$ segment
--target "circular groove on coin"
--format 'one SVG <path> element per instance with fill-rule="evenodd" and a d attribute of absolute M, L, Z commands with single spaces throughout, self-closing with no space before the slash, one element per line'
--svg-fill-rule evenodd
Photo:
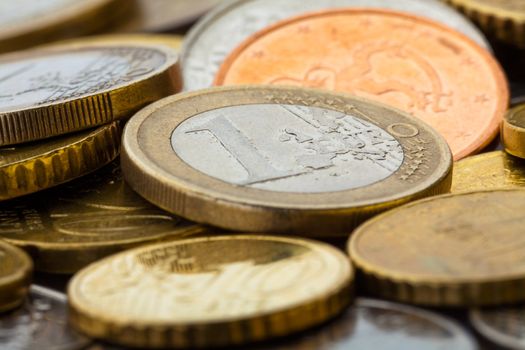
<path fill-rule="evenodd" d="M 22 250 L 0 240 L 0 312 L 4 312 L 17 307 L 22 303 L 28 291 L 31 280 L 33 269 L 33 263 L 27 254 Z"/>
<path fill-rule="evenodd" d="M 475 309 L 470 312 L 470 321 L 478 333 L 495 344 L 510 349 L 521 350 L 525 350 L 525 309 L 522 304 L 517 306 L 496 308 L 492 309 Z"/>
<path fill-rule="evenodd" d="M 522 104 L 508 111 L 504 119 L 501 129 L 501 137 L 504 149 L 507 152 L 514 156 L 524 159 L 525 157 L 525 104 Z"/>

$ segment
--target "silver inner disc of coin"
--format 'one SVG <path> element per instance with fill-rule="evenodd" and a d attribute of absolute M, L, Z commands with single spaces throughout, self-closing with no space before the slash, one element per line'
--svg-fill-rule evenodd
<path fill-rule="evenodd" d="M 315 193 L 341 191 L 367 186 L 385 179 L 397 171 L 403 163 L 404 156 L 401 144 L 388 132 L 358 117 L 323 108 L 292 105 L 266 104 L 255 104 L 224 107 L 195 115 L 179 125 L 172 134 L 172 148 L 183 161 L 203 173 L 232 184 L 272 191 L 284 192 Z"/>

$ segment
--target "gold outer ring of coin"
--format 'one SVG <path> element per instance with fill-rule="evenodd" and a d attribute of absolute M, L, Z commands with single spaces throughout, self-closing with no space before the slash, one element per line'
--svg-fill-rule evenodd
<path fill-rule="evenodd" d="M 501 139 L 505 151 L 514 156 L 525 159 L 525 104 L 523 104 L 514 108 L 507 112 L 503 121 L 501 129 Z"/>
<path fill-rule="evenodd" d="M 511 240 L 510 234 L 519 232 L 516 221 L 525 199 L 525 190 L 503 189 L 443 195 L 414 202 L 377 216 L 363 224 L 353 232 L 347 244 L 347 251 L 361 278 L 360 285 L 370 292 L 381 297 L 407 303 L 435 307 L 495 306 L 524 301 L 525 265 L 516 262 L 523 249 L 512 254 L 503 254 L 521 243 Z M 510 232 L 501 238 L 496 224 L 510 224 L 515 226 L 501 229 L 501 233 Z M 500 214 L 505 210 L 510 213 L 508 217 L 490 216 L 496 209 Z M 460 212 L 450 212 L 457 207 L 465 210 L 469 216 L 465 220 Z M 480 267 L 484 260 L 496 271 Z M 491 240 L 481 234 L 485 232 L 497 236 Z M 493 261 L 501 256 L 506 257 L 513 261 Z M 457 236 L 456 242 L 447 239 L 447 234 Z M 478 255 L 484 252 L 488 254 L 481 259 Z M 480 205 L 476 207 L 474 203 L 481 199 Z M 447 256 L 452 256 L 454 260 L 448 261 Z M 417 242 L 415 235 L 422 235 Z M 472 213 L 478 209 L 476 217 Z"/>
<path fill-rule="evenodd" d="M 0 272 L 0 312 L 4 312 L 17 307 L 23 302 L 29 290 L 29 286 L 31 282 L 33 267 L 33 263 L 27 254 L 22 250 L 0 240 L 0 261 L 1 265 Z"/>
<path fill-rule="evenodd" d="M 31 144 L 2 149 L 2 155 L 0 155 L 0 201 L 33 193 L 72 180 L 95 170 L 110 162 L 118 156 L 120 148 L 120 141 L 121 129 L 120 122 L 115 122 L 95 129 Z"/>
<path fill-rule="evenodd" d="M 182 86 L 179 58 L 174 50 L 163 45 L 139 45 L 108 43 L 83 43 L 81 38 L 78 43 L 71 43 L 34 49 L 2 56 L 0 64 L 24 59 L 28 59 L 44 55 L 73 52 L 77 50 L 84 50 L 100 48 L 137 47 L 149 48 L 158 50 L 166 55 L 166 63 L 155 72 L 151 73 L 137 80 L 123 86 L 111 88 L 98 93 L 88 94 L 79 98 L 73 98 L 23 109 L 4 112 L 0 112 L 0 146 L 11 145 L 48 138 L 81 130 L 109 123 L 113 121 L 130 117 L 133 113 L 148 104 L 180 91 Z"/>
<path fill-rule="evenodd" d="M 125 179 L 131 187 L 149 201 L 166 210 L 196 222 L 231 230 L 249 232 L 275 232 L 339 237 L 346 234 L 361 222 L 377 213 L 419 198 L 446 192 L 450 190 L 452 161 L 450 150 L 443 138 L 423 122 L 404 113 L 384 105 L 348 95 L 321 90 L 291 87 L 261 86 L 239 86 L 215 88 L 169 97 L 147 107 L 135 115 L 127 124 L 123 136 L 121 163 Z M 297 193 L 266 191 L 230 184 L 196 170 L 181 159 L 173 150 L 170 142 L 171 132 L 184 121 L 199 113 L 228 106 L 258 104 L 293 104 L 318 107 L 360 116 L 369 122 L 373 115 L 362 114 L 372 110 L 377 121 L 372 123 L 384 128 L 405 125 L 412 135 L 398 135 L 397 141 L 406 149 L 421 146 L 419 138 L 424 136 L 423 162 L 431 168 L 422 175 L 412 160 L 417 161 L 415 157 L 406 157 L 399 169 L 387 179 L 363 188 L 323 193 Z M 154 125 L 163 127 L 148 133 L 142 132 L 144 124 L 152 125 L 148 119 L 156 114 L 161 117 Z M 167 113 L 162 110 L 176 104 L 181 106 Z"/>
<path fill-rule="evenodd" d="M 489 1 L 471 0 L 442 0 L 454 6 L 469 17 L 487 33 L 506 43 L 520 47 L 525 49 L 525 11 L 515 11 L 502 5 L 498 5 L 498 1 L 492 1 L 492 6 Z M 515 0 L 517 2 L 522 0 Z"/>
<path fill-rule="evenodd" d="M 70 43 L 103 44 L 114 44 L 118 45 L 127 44 L 138 45 L 142 44 L 151 45 L 162 45 L 167 46 L 179 52 L 183 42 L 184 37 L 180 35 L 168 34 L 136 34 L 130 33 L 126 34 L 109 34 L 90 36 L 62 41 L 46 45 L 46 47 L 51 47 L 57 45 L 61 45 Z"/>
<path fill-rule="evenodd" d="M 288 335 L 321 323 L 335 316 L 348 306 L 353 298 L 354 271 L 347 257 L 337 249 L 325 243 L 296 238 L 249 235 L 233 235 L 189 239 L 139 248 L 112 256 L 89 266 L 74 276 L 68 287 L 68 295 L 71 324 L 80 331 L 92 337 L 127 346 L 155 348 L 197 348 L 235 345 Z M 161 303 L 167 299 L 185 308 L 194 309 L 189 315 L 184 311 L 159 317 L 159 313 L 147 306 L 149 302 Z M 101 292 L 105 286 L 120 292 L 118 310 L 99 306 L 109 302 Z M 172 281 L 162 294 L 158 292 L 160 280 Z M 133 270 L 134 277 L 116 274 L 127 269 Z M 208 302 L 212 304 L 211 308 L 192 306 L 192 303 L 204 304 Z M 148 291 L 156 292 L 157 300 L 149 300 Z M 135 285 L 132 280 L 140 281 L 151 281 L 146 285 Z M 177 275 L 185 275 L 184 280 L 178 282 Z M 126 294 L 130 292 L 134 295 L 130 300 Z M 171 309 L 178 310 L 179 306 L 170 306 Z M 172 287 L 181 282 L 181 288 Z M 127 306 L 125 300 L 132 301 Z"/>

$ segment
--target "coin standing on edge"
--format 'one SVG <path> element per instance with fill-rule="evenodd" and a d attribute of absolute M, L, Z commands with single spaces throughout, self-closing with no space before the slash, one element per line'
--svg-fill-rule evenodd
<path fill-rule="evenodd" d="M 249 87 L 218 88 L 169 97 L 140 111 L 127 124 L 123 136 L 122 166 L 125 179 L 135 191 L 159 207 L 193 221 L 233 230 L 248 232 L 275 232 L 329 236 L 347 235 L 356 225 L 372 215 L 415 199 L 448 191 L 450 187 L 452 159 L 446 142 L 430 127 L 418 120 L 392 108 L 366 100 L 319 90 L 297 88 L 253 86 Z"/>
<path fill-rule="evenodd" d="M 501 127 L 501 138 L 505 151 L 514 156 L 525 159 L 525 104 L 516 107 L 507 112 Z"/>
<path fill-rule="evenodd" d="M 150 103 L 179 91 L 181 86 L 178 56 L 173 50 L 163 46 L 100 44 L 67 44 L 44 49 L 31 50 L 4 56 L 0 61 L 0 145 L 9 145 L 42 139 L 72 132 L 108 123 L 115 120 L 129 117 L 133 112 Z"/>
<path fill-rule="evenodd" d="M 475 330 L 485 338 L 497 345 L 505 348 L 517 350 L 525 350 L 525 308 L 521 305 L 509 307 L 502 307 L 491 309 L 475 309 L 470 312 L 470 320 Z"/>
<path fill-rule="evenodd" d="M 286 18 L 310 12 L 334 8 L 360 7 L 373 8 L 388 8 L 393 10 L 404 11 L 433 19 L 461 32 L 468 36 L 481 46 L 490 50 L 489 44 L 480 31 L 469 21 L 455 10 L 435 0 L 337 0 L 239 0 L 227 2 L 213 10 L 189 31 L 182 51 L 183 73 L 185 84 L 184 90 L 196 90 L 210 87 L 220 66 L 229 53 L 251 35 L 264 28 Z"/>
<path fill-rule="evenodd" d="M 0 148 L 0 201 L 25 195 L 49 188 L 82 176 L 100 168 L 115 159 L 119 154 L 121 139 L 121 127 L 118 121 L 98 128 L 97 129 L 84 131 L 73 134 L 29 144 Z"/>
<path fill-rule="evenodd" d="M 364 9 L 343 9 L 314 13 L 286 20 L 253 35 L 237 48 L 225 61 L 217 74 L 215 85 L 273 84 L 323 88 L 329 90 L 351 93 L 396 107 L 408 112 L 428 123 L 444 136 L 450 146 L 455 161 L 482 150 L 498 133 L 500 124 L 509 103 L 509 91 L 504 73 L 497 61 L 485 50 L 461 34 L 447 27 L 423 18 L 392 11 Z"/>
<path fill-rule="evenodd" d="M 145 347 L 188 347 L 231 346 L 290 334 L 321 323 L 340 313 L 352 300 L 353 270 L 347 257 L 337 249 L 324 243 L 292 238 L 249 235 L 237 235 L 189 239 L 139 248 L 118 254 L 91 265 L 74 276 L 68 287 L 71 322 L 77 329 L 90 336 L 126 346 Z"/>
<path fill-rule="evenodd" d="M 27 254 L 21 250 L 5 242 L 0 240 L 0 313 L 15 308 L 21 304 L 27 294 L 33 271 L 33 263 Z"/>
<path fill-rule="evenodd" d="M 352 260 L 363 276 L 362 285 L 369 292 L 382 297 L 408 303 L 444 307 L 487 306 L 525 301 L 525 292 L 523 288 L 525 281 L 525 247 L 523 234 L 525 197 L 525 190 L 495 190 L 441 196 L 421 200 L 375 217 L 358 228 L 352 235 L 348 243 L 348 251 Z"/>

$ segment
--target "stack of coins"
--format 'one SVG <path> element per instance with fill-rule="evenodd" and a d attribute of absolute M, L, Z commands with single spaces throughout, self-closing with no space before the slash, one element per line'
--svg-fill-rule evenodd
<path fill-rule="evenodd" d="M 520 0 L 284 0 L 191 0 L 82 1 L 50 0 L 37 4 L 0 5 L 0 132 L 0 347 L 8 349 L 82 349 L 91 350 L 215 348 L 284 349 L 525 349 L 525 271 L 522 229 L 525 219 L 525 105 L 519 104 L 525 81 L 501 67 L 502 47 L 513 47 L 515 65 L 524 51 L 523 28 L 525 9 Z M 207 12 L 194 26 L 187 26 Z"/>

